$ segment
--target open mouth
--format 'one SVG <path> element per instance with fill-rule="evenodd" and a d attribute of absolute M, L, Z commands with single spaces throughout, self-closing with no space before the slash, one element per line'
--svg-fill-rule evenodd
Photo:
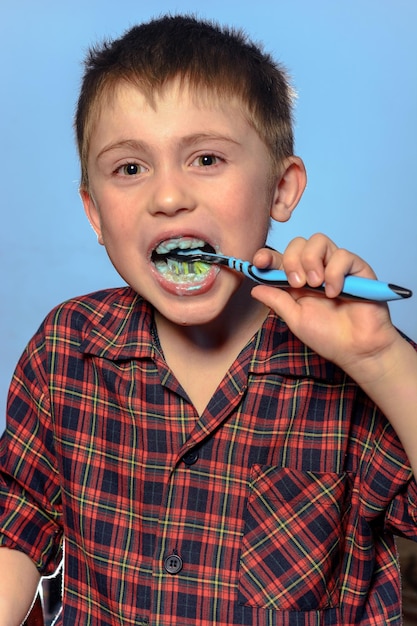
<path fill-rule="evenodd" d="M 152 253 L 151 260 L 157 271 L 166 280 L 173 283 L 194 285 L 203 282 L 213 267 L 212 265 L 199 261 L 190 262 L 185 259 L 183 260 L 174 257 L 174 253 L 179 250 L 191 250 L 196 249 L 208 252 L 215 252 L 214 248 L 206 242 L 200 239 L 196 239 L 187 237 L 177 238 L 164 241 L 159 244 Z"/>

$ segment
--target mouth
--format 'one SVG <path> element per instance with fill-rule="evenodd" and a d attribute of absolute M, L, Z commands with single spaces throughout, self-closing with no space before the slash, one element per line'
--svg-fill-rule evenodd
<path fill-rule="evenodd" d="M 173 257 L 174 253 L 179 250 L 189 250 L 198 249 L 207 252 L 215 252 L 215 249 L 209 244 L 203 240 L 189 237 L 181 237 L 163 241 L 152 251 L 151 260 L 157 272 L 164 280 L 174 284 L 198 288 L 202 285 L 212 270 L 217 271 L 219 270 L 212 265 L 199 261 L 191 262 Z"/>

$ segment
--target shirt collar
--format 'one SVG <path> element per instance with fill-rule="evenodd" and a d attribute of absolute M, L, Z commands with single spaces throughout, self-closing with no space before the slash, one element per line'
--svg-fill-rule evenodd
<path fill-rule="evenodd" d="M 156 349 L 153 337 L 154 320 L 152 306 L 129 287 L 99 292 L 90 297 L 95 300 L 88 305 L 93 312 L 89 326 L 85 328 L 80 350 L 83 354 L 89 354 L 115 361 L 134 359 L 154 358 Z M 239 359 L 248 362 L 248 371 L 255 375 L 275 374 L 297 378 L 310 378 L 331 382 L 339 371 L 333 364 L 327 361 L 311 350 L 292 333 L 284 321 L 271 312 L 248 346 L 242 352 Z"/>
<path fill-rule="evenodd" d="M 152 339 L 153 313 L 152 306 L 130 288 L 121 288 L 101 292 L 91 295 L 95 302 L 90 302 L 90 308 L 93 309 L 93 314 L 89 316 L 90 324 L 84 328 L 83 339 L 79 349 L 83 354 L 89 354 L 115 361 L 146 358 L 153 358 L 155 350 L 154 343 Z"/>

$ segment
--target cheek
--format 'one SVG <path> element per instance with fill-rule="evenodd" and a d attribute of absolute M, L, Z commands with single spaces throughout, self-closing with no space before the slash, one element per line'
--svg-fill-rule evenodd
<path fill-rule="evenodd" d="M 257 232 L 262 232 L 269 227 L 271 217 L 272 195 L 264 186 L 258 184 L 246 189 L 245 193 L 240 196 L 240 203 L 236 206 L 237 210 L 240 214 L 240 220 L 247 229 L 250 228 Z"/>
<path fill-rule="evenodd" d="M 129 237 L 133 229 L 132 216 L 132 212 L 127 210 L 127 207 L 123 204 L 107 200 L 98 204 L 99 208 L 100 222 L 102 232 L 105 237 L 115 237 L 120 236 Z"/>
<path fill-rule="evenodd" d="M 256 224 L 270 215 L 271 199 L 271 195 L 268 190 L 256 180 L 251 184 L 250 178 L 243 185 L 235 186 L 229 195 L 229 201 L 227 213 L 231 220 L 238 220 Z"/>

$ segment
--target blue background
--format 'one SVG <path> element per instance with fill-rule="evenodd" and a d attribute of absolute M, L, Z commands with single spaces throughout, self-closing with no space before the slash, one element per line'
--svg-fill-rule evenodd
<path fill-rule="evenodd" d="M 84 53 L 89 45 L 106 37 L 118 36 L 132 25 L 165 12 L 188 11 L 244 28 L 256 41 L 263 41 L 267 50 L 288 67 L 299 95 L 296 112 L 296 152 L 305 159 L 309 177 L 308 189 L 290 223 L 276 226 L 271 235 L 271 244 L 281 249 L 296 235 L 307 236 L 323 230 L 341 246 L 356 251 L 370 262 L 381 278 L 414 289 L 415 298 L 390 305 L 394 322 L 417 340 L 417 228 L 416 224 L 417 154 L 417 2 L 413 0 L 258 0 L 254 2 L 212 0 L 208 3 L 154 0 L 147 4 L 129 0 L 14 1 L 2 0 L 0 11 L 0 70 L 1 74 L 0 157 L 1 204 L 0 255 L 0 327 L 1 341 L 0 378 L 0 430 L 4 425 L 3 416 L 8 383 L 19 355 L 47 312 L 64 299 L 104 287 L 122 284 L 85 219 L 78 195 L 78 167 L 72 129 L 72 119 L 80 80 Z"/>

